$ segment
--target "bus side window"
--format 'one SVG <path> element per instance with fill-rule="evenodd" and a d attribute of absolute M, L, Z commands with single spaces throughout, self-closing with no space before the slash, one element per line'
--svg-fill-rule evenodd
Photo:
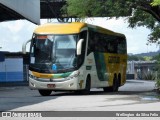
<path fill-rule="evenodd" d="M 126 52 L 126 43 L 125 38 L 119 38 L 118 47 L 118 53 L 121 54 L 125 54 Z"/>
<path fill-rule="evenodd" d="M 87 51 L 87 55 L 88 55 L 92 52 L 94 51 L 94 46 L 95 48 L 94 43 L 94 33 L 91 31 L 89 31 L 89 37 L 88 41 L 88 45 L 87 49 L 88 47 Z"/>
<path fill-rule="evenodd" d="M 106 41 L 107 45 L 106 43 L 107 49 L 106 47 L 106 52 L 110 53 L 117 54 L 118 50 L 117 49 L 117 43 L 118 45 L 117 41 L 118 43 L 117 37 L 116 37 L 109 35 L 106 37 Z"/>

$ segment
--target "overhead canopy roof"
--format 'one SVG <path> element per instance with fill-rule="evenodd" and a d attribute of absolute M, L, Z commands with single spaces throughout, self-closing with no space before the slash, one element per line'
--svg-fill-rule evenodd
<path fill-rule="evenodd" d="M 56 18 L 60 18 L 61 15 L 60 12 L 61 7 L 65 4 L 65 0 L 1 0 L 0 3 L 0 22 L 4 21 L 13 20 L 26 19 L 34 23 L 39 24 L 40 24 L 40 17 L 41 19 Z"/>
<path fill-rule="evenodd" d="M 39 24 L 40 24 L 40 0 L 0 0 L 0 22 L 4 21 L 11 20 L 26 19 L 34 23 Z"/>

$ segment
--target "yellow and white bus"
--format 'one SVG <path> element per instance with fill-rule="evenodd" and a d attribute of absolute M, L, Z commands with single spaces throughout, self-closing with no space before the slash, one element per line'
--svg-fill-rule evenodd
<path fill-rule="evenodd" d="M 29 85 L 31 89 L 37 89 L 42 96 L 46 96 L 50 95 L 52 91 L 77 91 L 84 94 L 89 94 L 91 88 L 102 88 L 106 91 L 111 91 L 113 92 L 118 91 L 119 87 L 125 84 L 126 78 L 127 54 L 127 48 L 126 39 L 124 35 L 119 33 L 116 33 L 107 29 L 100 27 L 84 23 L 76 22 L 77 23 L 57 24 L 47 24 L 41 25 L 34 30 L 33 36 L 31 40 L 30 51 L 29 78 Z M 25 48 L 27 43 L 25 43 L 23 47 L 23 51 L 25 54 Z"/>

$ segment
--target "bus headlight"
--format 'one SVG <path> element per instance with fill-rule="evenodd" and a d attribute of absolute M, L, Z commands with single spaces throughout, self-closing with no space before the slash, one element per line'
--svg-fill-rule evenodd
<path fill-rule="evenodd" d="M 34 76 L 30 74 L 29 73 L 29 77 L 33 79 L 37 79 L 38 78 Z"/>
<path fill-rule="evenodd" d="M 80 73 L 79 71 L 75 71 L 73 74 L 66 78 L 66 80 L 68 80 L 78 77 Z"/>
<path fill-rule="evenodd" d="M 74 75 L 72 76 L 74 77 L 78 77 L 80 73 L 80 71 L 75 71 Z"/>

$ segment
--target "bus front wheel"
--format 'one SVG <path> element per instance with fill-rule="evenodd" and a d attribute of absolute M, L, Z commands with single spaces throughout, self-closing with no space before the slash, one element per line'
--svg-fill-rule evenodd
<path fill-rule="evenodd" d="M 50 95 L 52 91 L 50 90 L 38 90 L 41 95 L 44 96 L 49 96 Z"/>
<path fill-rule="evenodd" d="M 84 95 L 88 95 L 90 92 L 91 86 L 91 82 L 90 77 L 87 77 L 85 89 L 80 92 Z"/>

